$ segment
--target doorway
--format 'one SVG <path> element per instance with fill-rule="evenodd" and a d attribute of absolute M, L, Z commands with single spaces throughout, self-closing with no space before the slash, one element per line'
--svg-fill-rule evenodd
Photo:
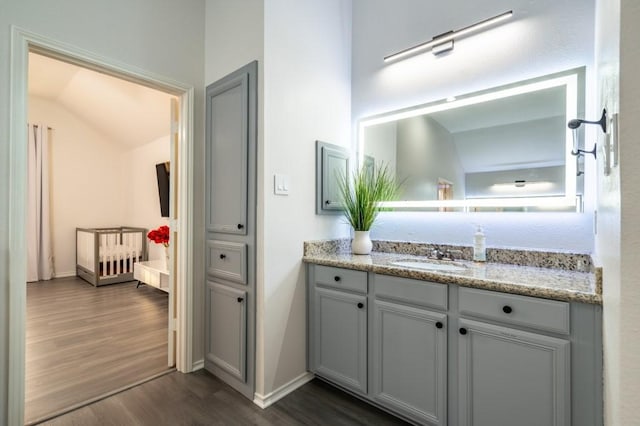
<path fill-rule="evenodd" d="M 189 206 L 193 191 L 193 177 L 189 173 L 193 160 L 193 128 L 192 119 L 194 99 L 193 87 L 126 65 L 42 37 L 14 27 L 12 36 L 11 79 L 11 123 L 10 136 L 11 158 L 10 229 L 10 275 L 9 298 L 10 302 L 9 383 L 12 391 L 9 396 L 8 409 L 9 424 L 23 424 L 24 420 L 25 342 L 26 295 L 25 286 L 26 279 L 25 232 L 26 201 L 24 196 L 26 184 L 26 160 L 27 86 L 28 53 L 33 52 L 159 90 L 178 97 L 176 112 L 180 113 L 171 127 L 171 155 L 175 160 L 171 181 L 180 197 L 175 197 L 171 204 L 173 208 L 169 222 L 172 241 L 170 255 L 172 305 L 175 309 L 175 316 L 168 321 L 171 326 L 170 332 L 176 343 L 176 367 L 181 373 L 193 370 L 191 351 L 192 319 L 191 248 L 188 241 L 192 241 L 191 212 Z"/>
<path fill-rule="evenodd" d="M 99 397 L 170 370 L 175 365 L 174 344 L 169 328 L 170 271 L 165 252 L 168 248 L 147 238 L 147 231 L 161 227 L 168 229 L 170 214 L 169 198 L 179 198 L 176 190 L 170 191 L 168 168 L 171 158 L 171 109 L 176 98 L 163 92 L 32 52 L 29 56 L 28 106 L 29 130 L 29 174 L 27 306 L 25 419 L 27 423 L 39 422 Z M 31 178 L 38 169 L 40 179 Z"/>

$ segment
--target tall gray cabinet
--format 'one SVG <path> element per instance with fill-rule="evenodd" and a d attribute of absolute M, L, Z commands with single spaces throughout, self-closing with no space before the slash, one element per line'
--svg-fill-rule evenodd
<path fill-rule="evenodd" d="M 255 288 L 256 238 L 256 169 L 257 135 L 257 62 L 254 61 L 208 86 L 206 90 L 206 149 L 205 218 L 206 234 L 205 257 L 206 266 L 205 327 L 205 368 L 229 384 L 248 398 L 253 399 L 254 389 L 256 292 Z"/>

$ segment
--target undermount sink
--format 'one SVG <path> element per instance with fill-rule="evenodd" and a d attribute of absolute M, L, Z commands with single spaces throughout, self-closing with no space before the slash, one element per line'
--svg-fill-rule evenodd
<path fill-rule="evenodd" d="M 448 272 L 461 272 L 466 270 L 466 267 L 459 265 L 442 263 L 438 263 L 426 261 L 418 261 L 407 260 L 403 261 L 392 262 L 389 264 L 396 266 L 400 266 L 409 268 L 426 270 Z"/>

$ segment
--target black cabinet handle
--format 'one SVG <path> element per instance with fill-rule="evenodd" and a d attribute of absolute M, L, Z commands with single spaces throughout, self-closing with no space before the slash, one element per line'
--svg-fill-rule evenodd
<path fill-rule="evenodd" d="M 461 328 L 460 327 L 459 332 L 462 335 L 466 335 L 467 333 L 467 329 L 465 328 Z"/>
<path fill-rule="evenodd" d="M 326 200 L 325 203 L 326 205 L 330 205 L 331 203 L 331 201 L 330 200 Z"/>
<path fill-rule="evenodd" d="M 339 276 L 335 276 L 334 279 L 335 282 L 337 282 L 341 281 L 341 277 Z"/>
<path fill-rule="evenodd" d="M 506 305 L 502 307 L 502 309 L 504 313 L 508 314 L 512 313 L 513 309 L 510 306 Z"/>
<path fill-rule="evenodd" d="M 441 329 L 443 328 L 443 323 L 439 321 L 435 323 L 436 328 Z"/>
<path fill-rule="evenodd" d="M 361 309 L 364 307 L 364 304 L 360 302 L 360 303 L 357 304 L 357 306 L 360 310 Z"/>
<path fill-rule="evenodd" d="M 238 303 L 242 303 L 244 299 L 242 297 L 238 297 L 237 300 Z"/>
<path fill-rule="evenodd" d="M 226 257 L 226 255 L 224 254 L 220 254 L 219 257 L 221 259 L 225 259 Z"/>
<path fill-rule="evenodd" d="M 244 225 L 242 224 L 237 224 L 237 229 L 239 229 L 239 230 L 244 228 Z"/>

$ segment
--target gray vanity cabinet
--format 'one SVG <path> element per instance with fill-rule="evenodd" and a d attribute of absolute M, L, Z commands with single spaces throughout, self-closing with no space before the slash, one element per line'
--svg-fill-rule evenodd
<path fill-rule="evenodd" d="M 372 344 L 370 348 L 372 367 L 371 395 L 377 403 L 421 424 L 440 425 L 447 425 L 447 395 L 448 367 L 447 329 L 448 287 L 442 284 L 384 275 L 374 274 L 371 279 L 374 298 L 373 315 L 371 319 Z"/>
<path fill-rule="evenodd" d="M 559 301 L 340 268 L 310 264 L 308 268 L 308 370 L 357 394 L 363 399 L 417 424 L 425 425 L 488 426 L 602 426 L 602 374 L 601 307 L 596 305 Z"/>
<path fill-rule="evenodd" d="M 318 265 L 313 265 L 308 270 L 309 274 L 308 333 L 308 353 L 309 369 L 317 374 L 359 394 L 367 394 L 367 311 L 367 295 L 368 281 L 366 272 Z"/>
<path fill-rule="evenodd" d="M 459 381 L 459 426 L 508 426 L 516 424 L 520 426 L 570 426 L 570 342 L 567 340 L 461 318 L 458 341 L 459 359 L 458 367 Z"/>
<path fill-rule="evenodd" d="M 447 315 L 424 309 L 376 299 L 374 306 L 373 341 L 372 363 L 373 367 L 372 394 L 377 402 L 423 424 L 446 425 L 447 365 Z"/>
<path fill-rule="evenodd" d="M 463 287 L 458 292 L 460 319 L 458 325 L 458 400 L 459 426 L 506 426 L 516 424 L 524 426 L 571 426 L 571 380 L 570 303 Z"/>
<path fill-rule="evenodd" d="M 367 321 L 366 296 L 330 289 L 315 287 L 314 326 L 313 330 L 315 353 L 315 372 L 353 391 L 363 394 L 367 394 Z"/>

